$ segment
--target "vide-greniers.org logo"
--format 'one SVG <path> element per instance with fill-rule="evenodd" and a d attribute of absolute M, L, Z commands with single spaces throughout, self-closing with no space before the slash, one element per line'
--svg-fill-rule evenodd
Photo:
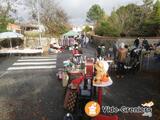
<path fill-rule="evenodd" d="M 99 115 L 100 111 L 100 106 L 97 102 L 93 101 L 88 102 L 85 106 L 85 113 L 90 117 L 94 117 L 98 115 Z"/>
<path fill-rule="evenodd" d="M 120 112 L 125 113 L 142 113 L 142 116 L 145 116 L 152 117 L 152 108 L 150 107 L 139 107 L 141 106 L 135 107 L 129 107 L 123 106 L 119 108 L 118 107 L 110 106 L 102 106 L 102 108 L 101 108 L 103 113 L 105 114 L 110 113 L 116 113 Z"/>

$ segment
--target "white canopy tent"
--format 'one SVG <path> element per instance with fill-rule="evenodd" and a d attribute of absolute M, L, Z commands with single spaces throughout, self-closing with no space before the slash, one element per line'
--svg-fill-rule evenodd
<path fill-rule="evenodd" d="M 23 38 L 25 36 L 19 33 L 13 32 L 2 32 L 4 33 L 0 33 L 0 39 L 14 38 Z"/>
<path fill-rule="evenodd" d="M 9 51 L 11 56 L 12 53 L 12 40 L 16 38 L 19 38 L 23 39 L 24 35 L 14 32 L 2 32 L 4 33 L 0 33 L 0 42 L 5 40 L 9 40 L 10 48 L 11 50 Z M 19 40 L 20 40 L 21 39 L 19 39 Z"/>
<path fill-rule="evenodd" d="M 15 38 L 19 38 L 23 39 L 24 35 L 14 32 L 2 32 L 4 33 L 0 33 L 0 41 L 2 41 L 8 39 L 10 40 L 10 48 L 12 48 L 12 39 Z"/>
<path fill-rule="evenodd" d="M 2 32 L 4 33 L 0 33 L 0 42 L 5 40 L 9 40 L 10 50 L 6 49 L 4 49 L 0 50 L 0 54 L 11 54 L 9 55 L 14 54 L 39 54 L 43 53 L 43 50 L 41 49 L 32 49 L 28 48 L 22 49 L 12 49 L 12 43 L 13 39 L 17 38 L 21 38 L 16 40 L 19 40 L 24 38 L 24 35 L 14 32 Z"/>

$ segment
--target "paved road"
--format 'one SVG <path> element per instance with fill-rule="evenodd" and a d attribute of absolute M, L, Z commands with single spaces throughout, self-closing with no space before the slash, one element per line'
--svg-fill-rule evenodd
<path fill-rule="evenodd" d="M 57 82 L 56 76 L 57 68 L 59 68 L 63 66 L 62 62 L 70 57 L 71 57 L 71 55 L 69 51 L 65 51 L 65 52 L 58 55 L 43 56 L 13 57 L 1 57 L 0 60 L 0 120 L 62 120 L 65 113 L 64 108 L 63 110 L 64 90 L 58 80 Z M 95 51 L 93 48 L 89 47 L 89 49 L 84 48 L 83 51 L 84 55 L 93 57 L 95 53 Z"/>
<path fill-rule="evenodd" d="M 47 56 L 23 57 L 0 58 L 0 120 L 62 120 L 65 112 L 63 108 L 64 90 L 61 85 L 61 83 L 57 80 L 55 76 L 56 76 L 57 68 L 62 67 L 62 62 L 72 56 L 69 51 L 64 51 L 66 52 L 56 55 Z M 103 105 L 107 105 L 119 107 L 123 106 L 127 106 L 132 107 L 141 105 L 143 103 L 151 100 L 155 102 L 155 106 L 153 108 L 153 112 L 155 113 L 155 109 L 160 109 L 160 105 L 159 102 L 160 98 L 159 85 L 159 80 L 160 76 L 159 71 L 154 72 L 153 70 L 148 72 L 139 72 L 135 74 L 130 73 L 126 75 L 124 79 L 117 80 L 114 73 L 110 73 L 111 77 L 113 80 L 113 85 L 104 90 Z M 144 117 L 140 114 L 119 114 L 121 120 L 157 120 L 153 118 Z M 87 50 L 86 48 L 83 49 L 84 55 L 94 57 L 96 51 L 92 48 L 90 46 Z M 157 70 L 159 70 L 159 64 L 153 62 L 152 66 L 153 65 L 157 67 Z M 159 113 L 156 113 L 157 116 Z M 156 117 L 155 114 L 152 114 Z"/>
<path fill-rule="evenodd" d="M 63 89 L 59 81 L 58 82 L 55 76 L 56 76 L 56 69 L 57 57 L 56 55 L 49 56 L 41 57 L 43 56 L 25 57 L 18 57 L 6 58 L 2 58 L 0 64 L 0 120 L 53 120 L 53 118 L 56 120 L 61 120 L 63 117 Z"/>

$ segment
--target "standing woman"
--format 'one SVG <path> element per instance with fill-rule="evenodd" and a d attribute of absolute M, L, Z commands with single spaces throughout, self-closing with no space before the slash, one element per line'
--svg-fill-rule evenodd
<path fill-rule="evenodd" d="M 120 47 L 118 50 L 117 64 L 117 78 L 123 78 L 125 73 L 124 68 L 124 67 L 126 60 L 128 51 L 125 47 L 125 45 L 126 44 L 122 43 L 121 42 Z"/>

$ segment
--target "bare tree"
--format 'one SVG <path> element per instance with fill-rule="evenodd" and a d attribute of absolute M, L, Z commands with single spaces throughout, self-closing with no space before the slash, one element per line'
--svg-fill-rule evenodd
<path fill-rule="evenodd" d="M 9 1 L 7 0 L 2 1 L 4 0 L 0 0 L 0 4 L 1 2 L 0 7 L 0 13 L 1 17 L 3 15 L 4 16 L 5 14 L 5 16 L 9 15 L 10 9 L 11 11 L 11 6 Z"/>
<path fill-rule="evenodd" d="M 32 14 L 32 18 L 36 20 L 38 19 L 37 12 L 38 10 L 40 14 L 40 20 L 42 24 L 46 27 L 47 31 L 48 34 L 53 35 L 57 35 L 55 36 L 62 34 L 67 29 L 68 23 L 68 19 L 67 15 L 64 11 L 63 9 L 58 6 L 58 2 L 57 4 L 54 0 L 39 0 L 39 3 L 36 2 L 38 1 L 28 0 L 27 4 L 31 9 Z"/>

